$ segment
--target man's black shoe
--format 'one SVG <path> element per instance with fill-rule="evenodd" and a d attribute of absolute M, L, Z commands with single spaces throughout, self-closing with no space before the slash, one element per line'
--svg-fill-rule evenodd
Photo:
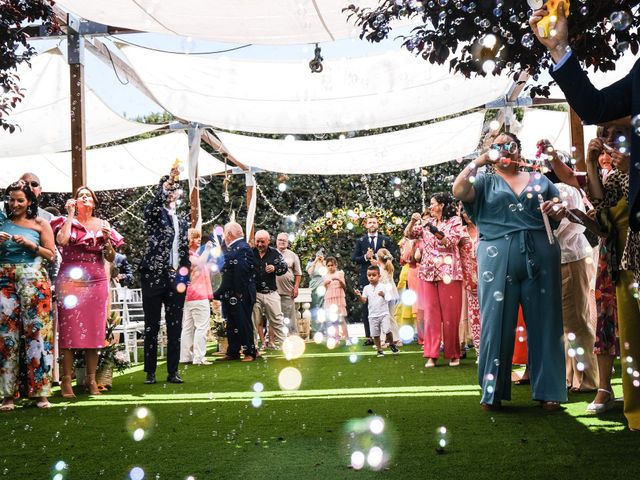
<path fill-rule="evenodd" d="M 366 346 L 370 346 L 374 344 L 374 343 L 373 339 L 369 338 L 363 342 L 363 345 Z"/>
<path fill-rule="evenodd" d="M 147 373 L 146 375 L 145 384 L 156 384 L 156 380 L 155 373 Z"/>
<path fill-rule="evenodd" d="M 167 382 L 177 384 L 181 384 L 185 382 L 181 379 L 181 377 L 176 373 L 172 374 L 169 374 L 167 378 Z"/>

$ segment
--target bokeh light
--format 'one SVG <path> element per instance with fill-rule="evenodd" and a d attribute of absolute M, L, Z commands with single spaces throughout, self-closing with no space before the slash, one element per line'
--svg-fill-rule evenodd
<path fill-rule="evenodd" d="M 155 426 L 155 417 L 151 411 L 146 407 L 138 407 L 130 414 L 126 421 L 126 428 L 134 441 L 141 441 L 149 437 Z"/>
<path fill-rule="evenodd" d="M 372 470 L 377 471 L 381 470 L 388 466 L 393 455 L 395 440 L 395 436 L 387 420 L 379 416 L 374 415 L 364 418 L 352 419 L 345 423 L 342 446 L 348 457 L 352 468 L 358 470 L 367 467 Z"/>
<path fill-rule="evenodd" d="M 300 387 L 302 379 L 302 374 L 297 368 L 293 367 L 286 367 L 279 373 L 278 380 L 281 390 L 296 390 Z"/>
<path fill-rule="evenodd" d="M 287 360 L 292 360 L 300 357 L 304 354 L 305 348 L 305 344 L 304 340 L 300 337 L 296 335 L 291 335 L 283 340 L 282 348 L 284 355 Z"/>

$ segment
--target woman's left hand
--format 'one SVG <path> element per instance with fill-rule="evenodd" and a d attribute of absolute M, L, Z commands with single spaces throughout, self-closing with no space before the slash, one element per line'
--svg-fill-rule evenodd
<path fill-rule="evenodd" d="M 540 207 L 541 211 L 550 217 L 557 221 L 562 220 L 566 215 L 566 208 L 562 204 L 549 200 L 542 203 Z"/>
<path fill-rule="evenodd" d="M 109 223 L 105 221 L 103 221 L 101 229 L 103 237 L 105 238 L 105 242 L 108 242 L 108 240 L 110 237 L 111 231 Z"/>

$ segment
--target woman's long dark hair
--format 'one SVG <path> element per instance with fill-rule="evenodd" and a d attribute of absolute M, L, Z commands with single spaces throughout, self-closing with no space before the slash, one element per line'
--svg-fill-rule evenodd
<path fill-rule="evenodd" d="M 457 214 L 456 209 L 456 202 L 453 196 L 446 192 L 438 192 L 433 194 L 431 198 L 436 200 L 438 203 L 443 205 L 442 214 L 442 220 L 447 220 L 453 217 Z"/>
<path fill-rule="evenodd" d="M 13 218 L 14 216 L 9 204 L 9 200 L 11 192 L 16 191 L 22 191 L 25 195 L 26 199 L 32 203 L 27 207 L 26 216 L 29 219 L 33 219 L 37 217 L 38 213 L 38 200 L 36 196 L 29 185 L 22 181 L 18 181 L 8 186 L 5 191 L 6 200 L 4 205 L 6 214 L 9 219 Z"/>

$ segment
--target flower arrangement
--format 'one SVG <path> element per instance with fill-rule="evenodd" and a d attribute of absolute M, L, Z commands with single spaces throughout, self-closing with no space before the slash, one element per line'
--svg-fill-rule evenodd
<path fill-rule="evenodd" d="M 110 318 L 108 319 L 107 324 L 105 340 L 105 346 L 100 351 L 98 359 L 98 370 L 109 365 L 117 372 L 122 373 L 131 366 L 128 354 L 126 353 L 124 344 L 115 342 L 114 337 L 114 330 L 121 320 L 117 312 L 111 312 Z"/>
<path fill-rule="evenodd" d="M 213 332 L 217 338 L 227 338 L 227 324 L 226 320 L 221 317 L 215 316 L 213 322 Z"/>
<path fill-rule="evenodd" d="M 354 240 L 366 232 L 366 218 L 372 215 L 378 219 L 380 232 L 398 240 L 402 237 L 404 227 L 406 222 L 404 217 L 397 215 L 391 210 L 377 207 L 373 208 L 365 208 L 361 205 L 357 205 L 352 208 L 342 207 L 333 209 L 305 226 L 303 231 L 297 237 L 292 249 L 302 257 L 311 258 L 321 246 L 333 254 L 337 254 L 343 250 L 347 253 L 353 246 Z"/>

